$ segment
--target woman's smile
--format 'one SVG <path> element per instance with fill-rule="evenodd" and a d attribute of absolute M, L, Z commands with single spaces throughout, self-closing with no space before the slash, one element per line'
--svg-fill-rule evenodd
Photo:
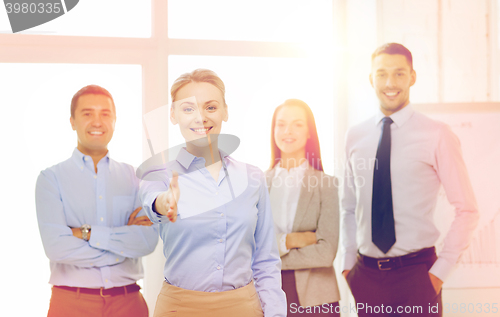
<path fill-rule="evenodd" d="M 212 131 L 213 126 L 209 127 L 195 128 L 190 128 L 190 130 L 199 135 L 204 135 L 208 134 L 211 129 Z"/>

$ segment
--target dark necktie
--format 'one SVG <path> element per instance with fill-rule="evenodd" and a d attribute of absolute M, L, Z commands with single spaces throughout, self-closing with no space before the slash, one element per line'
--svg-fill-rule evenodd
<path fill-rule="evenodd" d="M 382 119 L 383 124 L 382 131 L 377 150 L 373 181 L 372 210 L 372 241 L 382 252 L 387 253 L 396 241 L 394 223 L 391 177 L 390 166 L 391 140 L 391 132 L 390 125 L 394 122 L 389 116 Z"/>

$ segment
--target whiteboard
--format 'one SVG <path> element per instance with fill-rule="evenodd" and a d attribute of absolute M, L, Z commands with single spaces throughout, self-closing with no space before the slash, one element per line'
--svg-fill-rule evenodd
<path fill-rule="evenodd" d="M 480 216 L 480 220 L 469 247 L 461 256 L 452 274 L 446 281 L 442 288 L 473 288 L 500 287 L 500 103 L 471 103 L 467 104 L 430 104 L 412 105 L 416 110 L 436 120 L 442 121 L 449 125 L 460 141 L 464 159 L 477 200 Z M 443 240 L 454 217 L 454 208 L 448 201 L 442 187 L 441 187 L 436 208 L 435 217 L 436 223 L 441 235 L 436 245 L 438 254 L 443 245 Z"/>

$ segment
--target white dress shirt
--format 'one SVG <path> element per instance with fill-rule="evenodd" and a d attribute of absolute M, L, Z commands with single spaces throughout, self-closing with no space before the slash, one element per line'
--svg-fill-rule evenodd
<path fill-rule="evenodd" d="M 462 156 L 459 140 L 446 124 L 431 119 L 415 111 L 409 105 L 390 116 L 394 122 L 391 126 L 391 176 L 396 242 L 386 255 L 373 244 L 371 229 L 371 211 L 374 167 L 377 148 L 381 132 L 383 114 L 379 111 L 376 116 L 349 129 L 346 138 L 346 167 L 341 200 L 341 256 L 342 270 L 349 270 L 355 265 L 357 249 L 363 255 L 377 258 L 401 256 L 428 247 L 434 246 L 440 234 L 434 223 L 434 214 L 439 188 L 442 183 L 448 199 L 455 208 L 455 218 L 444 240 L 444 246 L 429 272 L 444 281 L 468 244 L 479 217 L 476 201 Z"/>
<path fill-rule="evenodd" d="M 280 164 L 276 165 L 273 179 L 272 180 L 270 192 L 271 207 L 274 220 L 274 227 L 277 238 L 281 257 L 290 251 L 286 247 L 286 234 L 291 233 L 292 230 L 300 194 L 302 180 L 305 172 L 308 166 L 308 161 L 306 160 L 299 166 L 288 170 L 279 166 Z"/>

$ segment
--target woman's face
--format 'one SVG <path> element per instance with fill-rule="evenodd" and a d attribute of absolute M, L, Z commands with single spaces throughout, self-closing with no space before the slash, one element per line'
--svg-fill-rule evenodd
<path fill-rule="evenodd" d="M 216 135 L 220 134 L 222 121 L 227 121 L 228 117 L 227 108 L 224 103 L 222 93 L 219 89 L 210 83 L 202 82 L 192 82 L 180 88 L 176 95 L 170 115 L 171 122 L 175 125 L 178 124 L 181 132 L 187 143 L 194 140 L 193 144 L 200 146 L 207 146 L 207 135 L 212 134 Z"/>
<path fill-rule="evenodd" d="M 301 107 L 291 105 L 293 106 L 284 106 L 277 112 L 274 133 L 274 138 L 276 144 L 282 153 L 293 154 L 300 151 L 304 151 L 307 141 L 310 136 L 306 119 L 306 112 Z"/>

